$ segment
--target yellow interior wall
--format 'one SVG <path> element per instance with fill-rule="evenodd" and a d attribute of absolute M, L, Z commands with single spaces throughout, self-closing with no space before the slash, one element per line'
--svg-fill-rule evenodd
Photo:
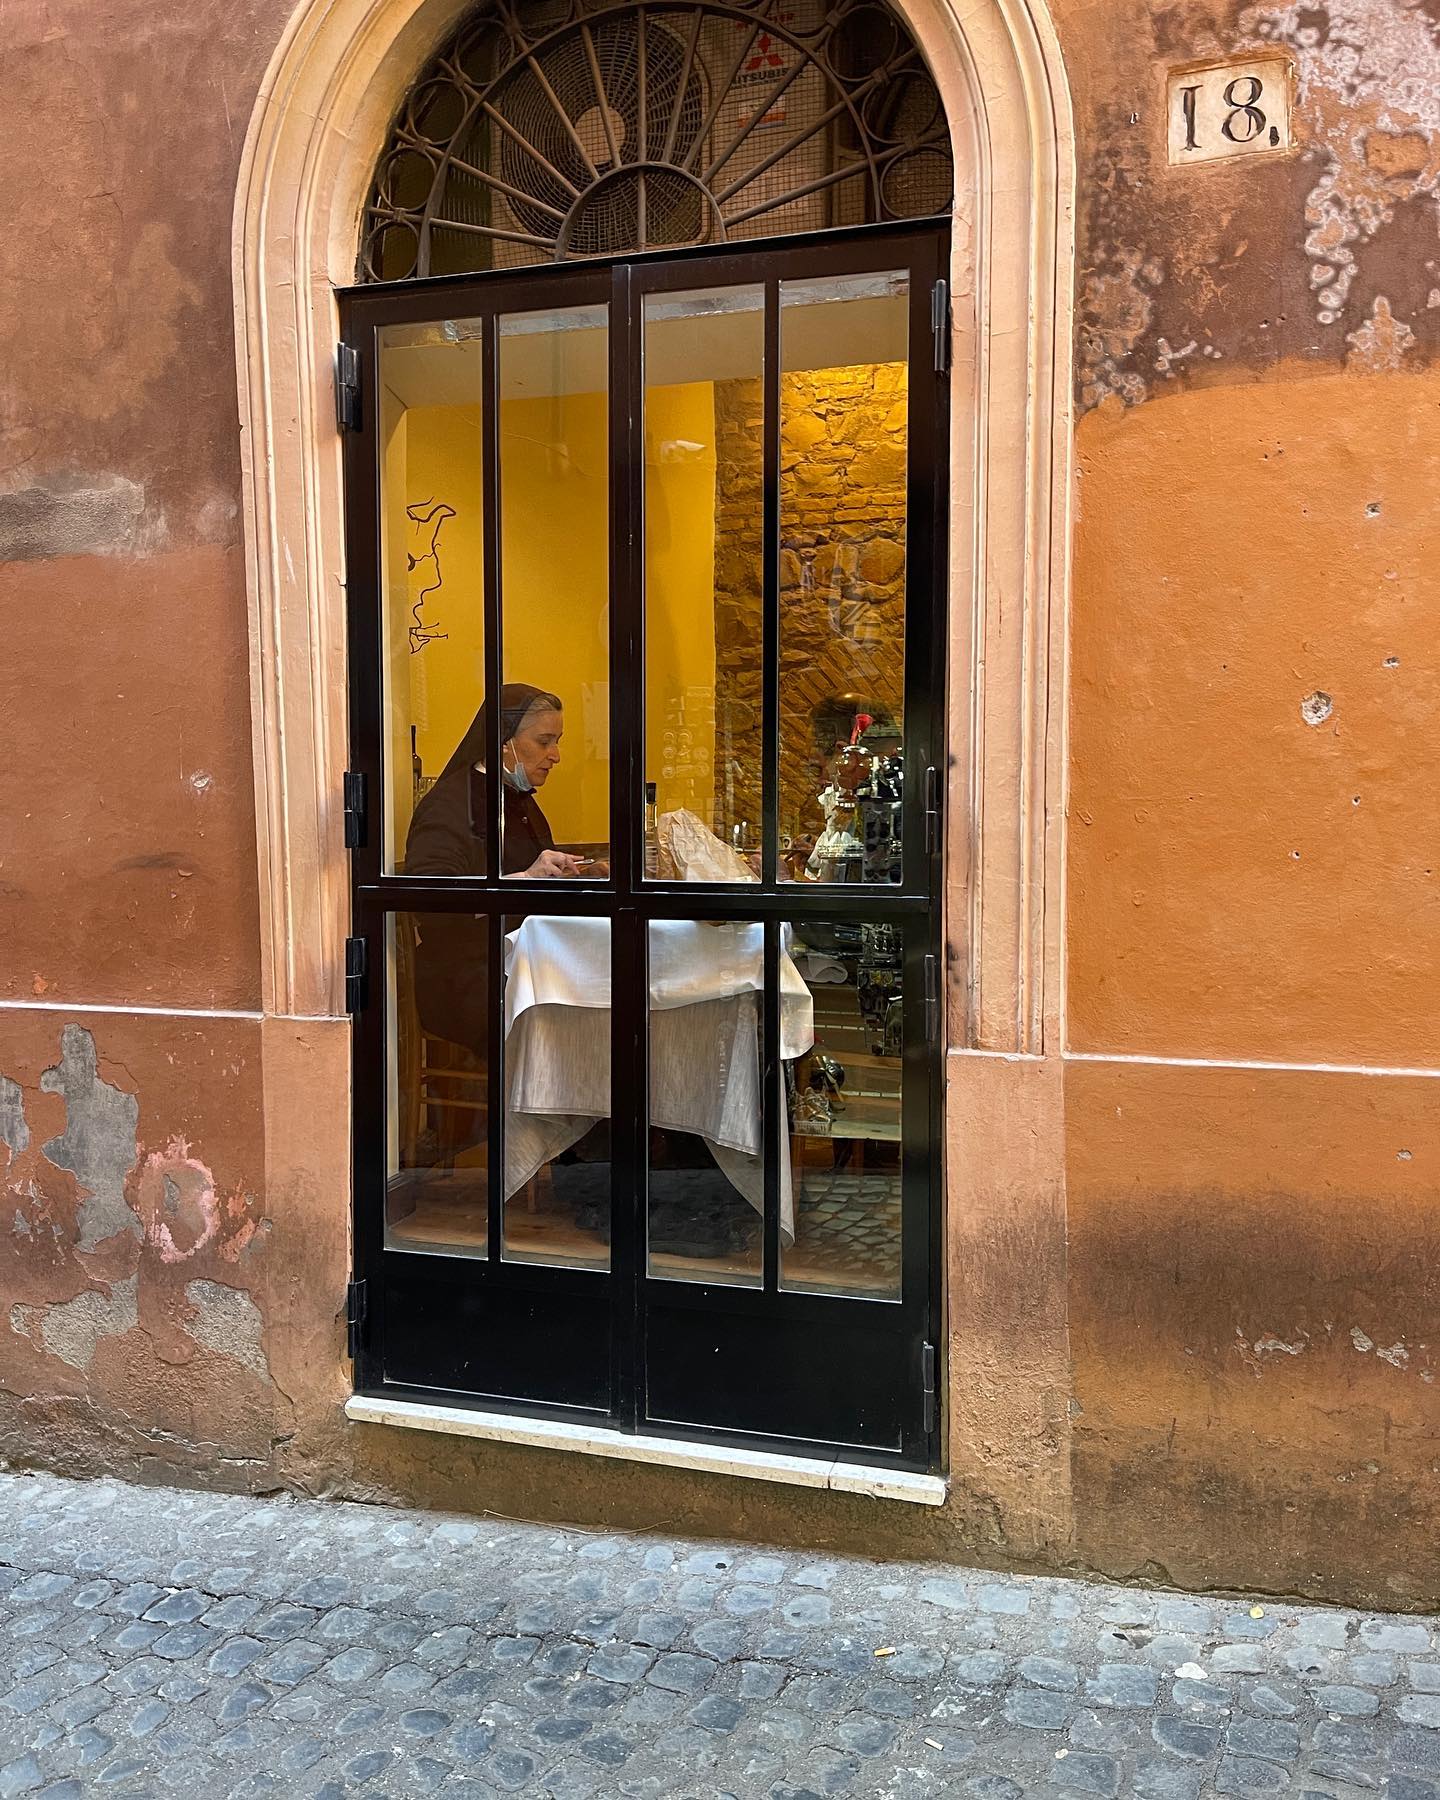
<path fill-rule="evenodd" d="M 505 680 L 526 682 L 555 692 L 564 703 L 565 726 L 561 763 L 546 782 L 541 802 L 557 842 L 605 842 L 609 840 L 608 649 L 608 464 L 607 395 L 590 393 L 504 400 L 501 407 L 503 649 Z"/>
<path fill-rule="evenodd" d="M 687 808 L 713 826 L 716 648 L 715 583 L 716 444 L 714 384 L 700 382 L 649 389 L 646 396 L 646 566 L 645 589 L 646 675 L 646 779 L 655 779 L 660 809 Z"/>
<path fill-rule="evenodd" d="M 392 773 L 385 796 L 385 841 L 388 861 L 401 858 L 412 810 L 412 783 L 410 779 L 409 734 L 413 705 L 410 689 L 407 648 L 408 595 L 406 493 L 407 414 L 388 392 L 382 393 L 383 571 L 386 588 L 385 631 L 387 655 L 385 694 L 385 750 Z"/>
<path fill-rule="evenodd" d="M 438 539 L 442 586 L 422 601 L 421 619 L 446 635 L 430 640 L 418 653 L 410 654 L 406 634 L 414 619 L 407 608 L 402 624 L 402 650 L 408 666 L 411 721 L 417 728 L 417 746 L 426 777 L 438 776 L 469 726 L 484 697 L 484 667 L 482 511 L 482 443 L 480 409 L 475 405 L 411 408 L 406 417 L 405 495 L 407 507 L 440 501 L 453 508 L 455 516 L 444 521 Z M 432 567 L 424 564 L 409 573 L 409 605 L 418 604 L 421 591 L 435 581 Z M 409 747 L 407 730 L 403 780 L 408 789 Z M 428 533 L 410 548 L 424 550 Z"/>
<path fill-rule="evenodd" d="M 603 392 L 505 400 L 501 410 L 504 677 L 550 688 L 566 705 L 562 760 L 544 787 L 543 806 L 558 842 L 603 842 L 609 839 L 608 486 L 607 400 Z M 709 383 L 654 390 L 647 420 L 647 686 L 653 698 L 647 728 L 647 773 L 661 783 L 663 805 L 689 805 L 709 821 L 713 801 L 714 581 L 714 406 Z M 443 586 L 424 601 L 422 617 L 444 633 L 410 655 L 406 634 L 420 589 L 434 578 L 426 567 L 408 574 L 407 600 L 391 608 L 392 668 L 409 681 L 409 719 L 397 704 L 389 733 L 398 839 L 409 822 L 409 726 L 413 721 L 425 775 L 438 775 L 473 718 L 484 692 L 479 411 L 475 406 L 412 407 L 386 449 L 386 494 L 403 491 L 406 506 L 440 500 L 456 510 L 439 537 Z M 666 752 L 665 732 L 675 724 L 665 701 L 682 695 L 692 744 L 682 770 Z M 404 525 L 386 514 L 391 538 Z"/>

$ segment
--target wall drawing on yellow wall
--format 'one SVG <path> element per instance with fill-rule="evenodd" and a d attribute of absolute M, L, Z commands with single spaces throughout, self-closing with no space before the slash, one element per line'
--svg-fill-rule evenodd
<path fill-rule="evenodd" d="M 407 505 L 406 514 L 412 528 L 407 556 L 408 572 L 412 578 L 411 623 L 408 630 L 411 653 L 418 654 L 428 643 L 448 638 L 448 632 L 441 630 L 438 622 L 425 618 L 423 610 L 430 596 L 439 592 L 444 584 L 440 550 L 441 534 L 447 521 L 456 517 L 455 509 L 444 502 L 432 499 Z M 412 592 L 416 578 L 421 583 L 418 593 Z"/>

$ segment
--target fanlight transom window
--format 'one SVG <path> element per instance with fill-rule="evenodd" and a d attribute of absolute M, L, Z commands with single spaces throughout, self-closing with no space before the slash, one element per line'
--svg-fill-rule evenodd
<path fill-rule="evenodd" d="M 878 0 L 758 0 L 758 4 L 587 4 L 585 0 L 495 1 L 470 17 L 442 48 L 408 95 L 380 161 L 365 217 L 360 278 L 383 281 L 724 242 L 939 214 L 950 207 L 953 173 L 944 108 L 919 51 L 900 19 Z"/>

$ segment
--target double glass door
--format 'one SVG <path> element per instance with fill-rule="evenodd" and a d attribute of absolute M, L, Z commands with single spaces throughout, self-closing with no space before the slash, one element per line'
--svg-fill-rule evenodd
<path fill-rule="evenodd" d="M 933 1461 L 938 1103 L 937 1005 L 943 391 L 931 319 L 945 248 L 944 230 L 906 227 L 701 254 L 357 290 L 342 296 L 342 337 L 358 361 L 359 408 L 347 441 L 354 911 L 356 1246 L 366 1310 L 355 1356 L 360 1389 L 604 1424 L 925 1468 Z"/>

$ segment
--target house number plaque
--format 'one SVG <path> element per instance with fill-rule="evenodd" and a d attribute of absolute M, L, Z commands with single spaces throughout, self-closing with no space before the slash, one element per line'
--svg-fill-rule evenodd
<path fill-rule="evenodd" d="M 1170 71 L 1167 82 L 1168 154 L 1172 166 L 1287 150 L 1291 147 L 1291 102 L 1294 66 L 1286 59 L 1269 57 Z"/>

